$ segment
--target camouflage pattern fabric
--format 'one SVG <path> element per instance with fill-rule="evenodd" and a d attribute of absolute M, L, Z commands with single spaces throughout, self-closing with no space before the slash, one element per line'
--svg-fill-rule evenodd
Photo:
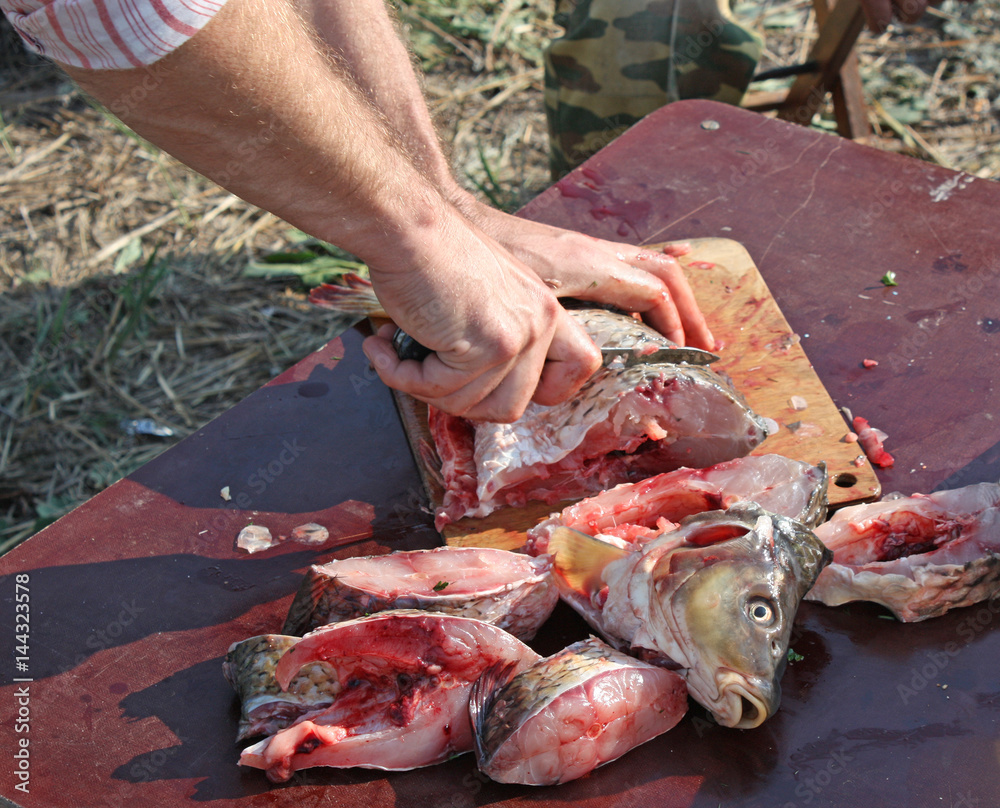
<path fill-rule="evenodd" d="M 674 100 L 699 98 L 739 104 L 760 58 L 763 43 L 758 36 L 732 21 L 726 0 L 559 0 L 556 21 L 566 29 L 565 36 L 552 42 L 545 53 L 545 101 L 550 135 L 550 163 L 554 179 L 558 178 L 590 157 L 646 114 Z"/>

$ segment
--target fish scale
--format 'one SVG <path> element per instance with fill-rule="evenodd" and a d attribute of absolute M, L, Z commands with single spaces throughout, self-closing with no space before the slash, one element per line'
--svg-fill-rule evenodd
<path fill-rule="evenodd" d="M 501 782 L 534 785 L 549 785 L 575 779 L 674 727 L 687 710 L 686 688 L 680 675 L 643 662 L 614 649 L 594 637 L 572 645 L 515 675 L 509 666 L 494 666 L 483 673 L 471 690 L 470 707 L 479 770 Z M 618 696 L 612 700 L 604 696 L 610 691 Z"/>

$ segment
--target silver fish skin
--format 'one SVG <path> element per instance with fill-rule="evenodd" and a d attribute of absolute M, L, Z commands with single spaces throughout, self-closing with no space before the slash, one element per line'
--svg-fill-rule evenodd
<path fill-rule="evenodd" d="M 438 529 L 465 516 L 482 517 L 503 506 L 520 507 L 531 499 L 551 503 L 591 495 L 618 484 L 685 467 L 700 468 L 751 453 L 767 436 L 773 425 L 753 412 L 727 379 L 707 367 L 667 363 L 645 363 L 627 367 L 614 363 L 598 370 L 571 400 L 548 408 L 530 402 L 523 416 L 511 424 L 480 422 L 472 424 L 432 409 L 428 423 L 441 460 L 446 492 L 435 519 Z M 589 319 L 582 321 L 598 344 L 669 344 L 668 340 L 635 319 L 610 312 L 587 310 L 572 315 L 596 320 L 600 329 L 595 332 Z"/>
<path fill-rule="evenodd" d="M 686 680 L 690 694 L 724 727 L 754 728 L 775 712 L 780 701 L 780 677 L 785 667 L 791 629 L 800 602 L 832 555 L 810 530 L 794 520 L 766 512 L 755 503 L 749 502 L 689 517 L 676 530 L 665 533 L 637 549 L 622 549 L 567 528 L 558 528 L 548 540 L 563 598 L 614 645 L 649 661 L 677 668 Z"/>
<path fill-rule="evenodd" d="M 558 599 L 558 591 L 551 577 L 551 559 L 491 548 L 461 547 L 440 547 L 429 550 L 401 551 L 379 556 L 349 558 L 311 567 L 297 592 L 282 630 L 285 635 L 303 634 L 323 625 L 392 609 L 416 609 L 470 617 L 494 624 L 523 640 L 529 640 L 551 613 Z"/>
<path fill-rule="evenodd" d="M 540 661 L 515 676 L 508 666 L 488 668 L 472 688 L 470 706 L 478 768 L 498 782 L 543 786 L 574 780 L 674 727 L 687 711 L 687 693 L 683 678 L 671 671 L 643 662 L 618 651 L 592 637 Z"/>
<path fill-rule="evenodd" d="M 304 666 L 322 662 L 331 668 L 331 678 L 339 684 L 339 695 L 327 709 L 307 714 L 294 723 L 243 751 L 239 765 L 263 769 L 274 783 L 288 780 L 296 771 L 317 766 L 404 770 L 440 763 L 457 754 L 474 751 L 468 705 L 472 686 L 486 668 L 496 663 L 513 664 L 518 671 L 538 661 L 540 655 L 500 628 L 471 618 L 401 609 L 325 626 L 299 639 L 281 658 L 275 669 L 275 679 L 281 687 L 289 686 Z"/>
<path fill-rule="evenodd" d="M 738 458 L 701 469 L 684 468 L 650 477 L 634 483 L 625 483 L 570 505 L 528 530 L 528 552 L 544 554 L 548 537 L 556 527 L 567 526 L 590 535 L 613 536 L 632 542 L 648 541 L 666 530 L 674 529 L 681 520 L 694 514 L 712 510 L 723 510 L 740 501 L 753 501 L 768 511 L 795 519 L 810 527 L 820 524 L 826 518 L 828 477 L 825 464 L 812 465 L 774 454 L 765 454 Z"/>
<path fill-rule="evenodd" d="M 257 636 L 232 644 L 228 650 L 223 666 L 223 673 L 236 692 L 241 704 L 241 714 L 236 741 L 273 733 L 292 723 L 303 715 L 328 707 L 340 692 L 340 685 L 325 662 L 317 662 L 303 667 L 284 690 L 277 684 L 274 671 L 281 656 L 299 641 L 299 637 L 271 634 Z"/>
<path fill-rule="evenodd" d="M 889 609 L 902 622 L 916 622 L 939 616 L 950 610 L 994 598 L 1000 593 L 1000 484 L 982 483 L 963 487 L 842 508 L 828 522 L 816 528 L 816 534 L 833 552 L 833 561 L 821 574 L 806 598 L 832 606 L 860 600 L 878 603 Z"/>

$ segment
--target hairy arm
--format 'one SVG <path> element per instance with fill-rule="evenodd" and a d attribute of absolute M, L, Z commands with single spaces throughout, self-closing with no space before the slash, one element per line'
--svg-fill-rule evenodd
<path fill-rule="evenodd" d="M 309 19 L 292 0 L 231 0 L 201 32 L 150 68 L 115 71 L 66 70 L 84 88 L 142 136 L 241 197 L 272 212 L 306 232 L 346 248 L 368 263 L 379 300 L 398 324 L 437 353 L 423 362 L 399 362 L 383 339 L 370 337 L 364 348 L 385 382 L 450 412 L 497 420 L 515 419 L 530 399 L 546 404 L 561 401 L 576 391 L 600 362 L 596 348 L 563 310 L 540 278 L 466 218 L 427 176 L 397 133 L 359 87 L 344 62 L 315 39 Z"/>
<path fill-rule="evenodd" d="M 607 241 L 512 216 L 479 202 L 456 183 L 442 151 L 407 50 L 383 0 L 302 0 L 302 4 L 322 41 L 350 67 L 351 74 L 432 183 L 476 225 L 526 265 L 561 296 L 571 296 L 615 305 L 625 310 L 642 312 L 644 319 L 676 342 L 712 350 L 715 341 L 698 307 L 679 263 L 672 255 Z"/>

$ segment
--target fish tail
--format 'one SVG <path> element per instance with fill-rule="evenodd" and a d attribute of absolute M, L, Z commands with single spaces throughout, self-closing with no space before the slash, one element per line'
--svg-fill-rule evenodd
<path fill-rule="evenodd" d="M 630 551 L 620 548 L 589 535 L 565 526 L 554 528 L 549 538 L 547 552 L 554 557 L 554 567 L 572 588 L 580 592 L 590 594 L 600 590 L 604 585 L 602 577 L 603 570 L 612 562 L 629 555 Z"/>

